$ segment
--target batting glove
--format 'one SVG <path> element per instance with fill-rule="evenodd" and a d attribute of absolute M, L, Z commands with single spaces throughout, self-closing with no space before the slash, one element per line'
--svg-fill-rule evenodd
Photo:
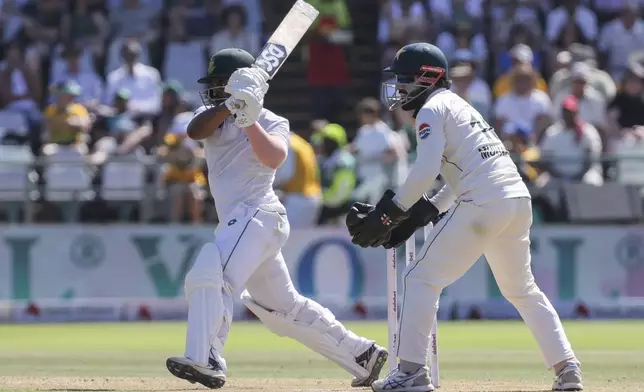
<path fill-rule="evenodd" d="M 245 128 L 252 125 L 255 121 L 244 111 L 247 107 L 244 101 L 231 97 L 229 97 L 224 103 L 225 105 L 234 116 L 235 120 L 235 125 L 241 128 Z"/>
<path fill-rule="evenodd" d="M 225 88 L 225 92 L 229 94 L 234 98 L 243 101 L 246 105 L 242 110 L 253 122 L 257 121 L 262 110 L 264 97 L 269 88 L 268 81 L 268 74 L 261 69 L 252 67 L 253 68 L 241 68 L 235 71 L 231 76 Z"/>

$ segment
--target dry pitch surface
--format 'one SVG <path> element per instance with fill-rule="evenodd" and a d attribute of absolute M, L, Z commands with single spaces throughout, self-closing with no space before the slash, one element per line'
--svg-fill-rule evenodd
<path fill-rule="evenodd" d="M 164 368 L 165 357 L 181 353 L 185 328 L 182 323 L 137 324 L 80 324 L 0 326 L 0 391 L 158 391 L 207 390 L 173 378 Z M 482 391 L 549 391 L 552 374 L 545 370 L 535 344 L 524 325 L 519 322 L 475 322 L 471 323 L 441 323 L 439 329 L 439 348 L 442 390 L 475 392 Z M 257 323 L 243 323 L 234 325 L 228 344 L 226 355 L 229 367 L 229 381 L 222 391 L 236 392 L 247 391 L 359 391 L 349 387 L 350 377 L 332 364 L 294 342 L 274 336 Z M 566 324 L 568 334 L 584 366 L 587 391 L 601 392 L 616 391 L 644 391 L 644 322 L 575 322 Z M 349 326 L 358 333 L 375 339 L 384 345 L 387 326 L 383 323 L 354 323 Z"/>

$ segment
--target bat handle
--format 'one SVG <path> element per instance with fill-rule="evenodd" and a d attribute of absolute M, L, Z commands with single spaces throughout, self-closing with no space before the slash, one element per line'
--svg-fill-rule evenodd
<path fill-rule="evenodd" d="M 261 72 L 259 72 L 262 77 L 264 82 L 268 82 L 271 79 L 267 72 L 256 64 L 252 64 L 252 66 L 251 67 L 256 69 L 260 71 Z"/>

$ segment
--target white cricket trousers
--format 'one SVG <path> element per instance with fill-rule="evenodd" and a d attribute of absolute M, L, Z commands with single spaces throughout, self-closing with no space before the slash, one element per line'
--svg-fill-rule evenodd
<path fill-rule="evenodd" d="M 429 332 L 435 320 L 441 291 L 466 273 L 481 255 L 485 255 L 502 294 L 517 309 L 539 345 L 548 368 L 562 361 L 573 358 L 574 354 L 557 313 L 547 298 L 535 283 L 531 268 L 530 241 L 530 229 L 532 222 L 531 200 L 527 198 L 504 199 L 483 205 L 476 205 L 469 201 L 458 201 L 448 214 L 438 223 L 426 240 L 415 261 L 406 268 L 403 275 L 403 296 L 400 309 L 398 357 L 409 362 L 425 364 L 428 358 Z"/>
<path fill-rule="evenodd" d="M 187 283 L 190 276 L 208 275 L 211 269 L 219 266 L 214 263 L 220 263 L 223 271 L 223 286 L 220 290 L 212 289 L 205 293 L 203 303 L 223 306 L 225 309 L 213 309 L 198 302 L 200 296 L 192 295 L 189 300 L 188 330 L 186 340 L 186 356 L 201 363 L 205 363 L 212 347 L 219 356 L 226 340 L 233 313 L 233 298 L 239 298 L 239 294 L 246 289 L 253 299 L 267 309 L 288 315 L 302 298 L 294 287 L 281 251 L 290 233 L 290 229 L 284 208 L 280 203 L 255 207 L 240 207 L 227 217 L 221 221 L 215 233 L 214 243 L 206 244 L 186 277 Z M 347 334 L 347 338 L 355 341 L 356 352 L 360 353 L 368 347 L 368 341 L 353 334 Z M 206 337 L 212 333 L 217 335 L 214 343 Z M 342 331 L 346 331 L 342 325 Z"/>

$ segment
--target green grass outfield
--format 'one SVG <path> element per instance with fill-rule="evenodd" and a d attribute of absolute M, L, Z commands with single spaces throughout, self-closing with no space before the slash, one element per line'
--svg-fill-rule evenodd
<path fill-rule="evenodd" d="M 163 366 L 166 357 L 183 353 L 185 323 L 147 323 L 4 325 L 0 325 L 0 390 L 96 391 L 147 390 L 188 390 L 203 389 L 172 377 Z M 439 327 L 439 355 L 442 391 L 530 391 L 549 390 L 553 374 L 545 369 L 536 345 L 524 324 L 518 321 L 500 322 L 485 321 L 481 322 L 440 322 Z M 224 391 L 349 391 L 350 378 L 343 370 L 292 340 L 275 336 L 258 323 L 238 323 L 233 325 L 225 353 L 229 368 L 229 381 Z M 581 321 L 565 323 L 567 333 L 584 366 L 586 391 L 644 391 L 644 321 Z M 382 322 L 356 322 L 347 325 L 356 332 L 377 340 L 382 345 L 386 344 L 386 324 Z"/>

